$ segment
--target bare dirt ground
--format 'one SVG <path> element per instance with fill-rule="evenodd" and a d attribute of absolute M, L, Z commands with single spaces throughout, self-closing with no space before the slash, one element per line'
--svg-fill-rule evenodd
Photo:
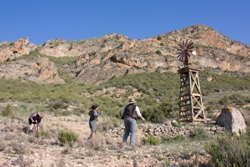
<path fill-rule="evenodd" d="M 103 132 L 98 132 L 94 140 L 92 141 L 87 141 L 90 131 L 88 125 L 88 115 L 74 116 L 54 116 L 45 112 L 46 116 L 42 121 L 42 130 L 49 133 L 49 138 L 39 137 L 35 137 L 35 133 L 31 134 L 27 134 L 23 132 L 23 128 L 27 126 L 27 114 L 20 116 L 22 118 L 0 117 L 1 144 L 0 145 L 0 167 L 18 166 L 23 167 L 29 166 L 34 167 L 102 167 L 106 166 L 115 167 L 130 167 L 169 166 L 201 166 L 206 163 L 209 159 L 204 150 L 204 143 L 200 142 L 176 143 L 162 144 L 155 146 L 141 144 L 142 135 L 139 128 L 137 134 L 136 147 L 132 148 L 128 145 L 122 148 L 118 147 L 118 143 L 121 141 L 123 134 L 112 134 L 110 130 Z M 58 137 L 57 135 L 60 130 L 71 131 L 78 135 L 78 141 L 74 143 L 63 145 L 58 141 Z M 105 123 L 101 117 L 98 123 Z M 119 128 L 123 128 L 123 124 L 121 120 Z"/>

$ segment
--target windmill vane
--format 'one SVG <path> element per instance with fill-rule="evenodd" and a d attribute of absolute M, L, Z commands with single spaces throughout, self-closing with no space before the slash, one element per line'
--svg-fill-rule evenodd
<path fill-rule="evenodd" d="M 179 46 L 179 49 L 177 49 L 177 58 L 181 61 L 186 62 L 184 61 L 188 61 L 188 56 L 189 58 L 192 52 L 193 47 L 193 43 L 192 40 L 188 41 L 190 40 L 186 40 L 186 42 L 183 41 Z"/>

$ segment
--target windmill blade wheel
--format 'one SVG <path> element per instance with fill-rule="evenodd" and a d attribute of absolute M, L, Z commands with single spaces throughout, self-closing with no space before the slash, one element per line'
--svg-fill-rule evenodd
<path fill-rule="evenodd" d="M 179 48 L 177 50 L 177 58 L 185 64 L 183 65 L 188 65 L 189 63 L 189 58 L 192 52 L 193 47 L 193 43 L 192 40 L 186 40 L 186 42 L 183 41 L 179 46 Z"/>

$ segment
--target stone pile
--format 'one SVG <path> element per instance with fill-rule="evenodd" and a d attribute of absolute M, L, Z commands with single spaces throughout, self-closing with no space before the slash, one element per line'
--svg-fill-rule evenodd
<path fill-rule="evenodd" d="M 193 125 L 179 126 L 174 126 L 170 124 L 166 124 L 162 123 L 164 124 L 138 124 L 137 127 L 137 134 L 138 134 L 142 137 L 152 137 L 150 136 L 159 137 L 163 137 L 165 136 L 172 137 L 176 136 L 181 135 L 185 137 L 188 137 L 193 131 L 197 129 L 201 129 L 208 133 L 208 134 L 213 135 L 220 133 L 224 131 L 224 128 L 216 125 L 209 126 L 199 125 Z M 122 124 L 121 126 L 111 131 L 111 133 L 113 137 L 117 137 L 121 136 L 124 132 L 124 127 Z"/>

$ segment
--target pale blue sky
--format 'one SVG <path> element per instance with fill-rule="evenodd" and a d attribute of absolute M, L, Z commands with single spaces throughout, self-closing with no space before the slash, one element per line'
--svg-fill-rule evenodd
<path fill-rule="evenodd" d="M 1 0 L 0 3 L 1 10 L 0 11 L 1 18 L 0 27 L 0 42 L 6 41 L 11 42 L 21 38 L 29 37 L 29 43 L 42 44 L 49 40 L 56 39 L 54 38 L 69 40 L 82 40 L 96 37 L 100 37 L 106 34 L 115 33 L 122 34 L 132 39 L 144 39 L 184 28 L 196 24 L 203 24 L 213 28 L 220 33 L 232 39 L 246 44 L 250 44 L 250 0 Z"/>

